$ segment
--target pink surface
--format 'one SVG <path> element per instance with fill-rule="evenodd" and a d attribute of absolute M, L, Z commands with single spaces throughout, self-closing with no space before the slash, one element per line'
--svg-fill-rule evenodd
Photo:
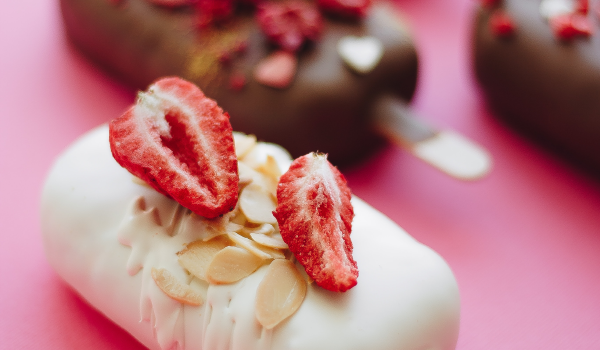
<path fill-rule="evenodd" d="M 441 253 L 455 272 L 462 294 L 462 318 L 458 350 L 539 349 L 600 349 L 600 183 L 584 177 L 512 133 L 491 117 L 469 73 L 468 46 L 469 16 L 474 3 L 464 0 L 400 0 L 399 4 L 412 22 L 422 60 L 419 88 L 414 107 L 433 122 L 456 129 L 485 145 L 495 157 L 495 169 L 489 177 L 477 183 L 462 183 L 448 178 L 393 147 L 380 152 L 368 162 L 346 172 L 353 191 L 405 228 L 415 237 Z M 133 99 L 133 94 L 95 68 L 65 42 L 56 1 L 29 0 L 5 2 L 0 13 L 0 149 L 0 215 L 4 223 L 0 239 L 0 349 L 139 349 L 141 345 L 85 303 L 62 282 L 46 263 L 41 243 L 38 214 L 39 196 L 44 178 L 55 156 L 79 135 L 96 125 L 120 114 Z"/>

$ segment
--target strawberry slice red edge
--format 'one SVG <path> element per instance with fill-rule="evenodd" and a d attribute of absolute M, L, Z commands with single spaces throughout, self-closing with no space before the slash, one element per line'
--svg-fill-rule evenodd
<path fill-rule="evenodd" d="M 278 222 L 282 237 L 296 258 L 304 267 L 307 273 L 320 286 L 330 291 L 343 292 L 356 285 L 358 274 L 357 265 L 352 256 L 353 247 L 350 236 L 354 214 L 351 202 L 351 192 L 343 175 L 327 159 L 325 154 L 310 153 L 295 160 L 287 171 L 280 179 L 277 189 L 278 205 L 273 213 Z"/>
<path fill-rule="evenodd" d="M 109 139 L 112 154 L 116 161 L 134 175 L 142 179 L 159 192 L 171 197 L 185 207 L 197 214 L 209 218 L 214 218 L 232 210 L 235 206 L 238 196 L 238 172 L 232 130 L 228 115 L 212 100 L 206 97 L 200 89 L 191 83 L 176 77 L 162 78 L 152 84 L 146 92 L 139 92 L 136 103 L 119 118 L 112 121 L 109 126 Z"/>

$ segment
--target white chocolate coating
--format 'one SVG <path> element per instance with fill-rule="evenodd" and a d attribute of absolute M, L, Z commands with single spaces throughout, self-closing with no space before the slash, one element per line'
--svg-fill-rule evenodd
<path fill-rule="evenodd" d="M 254 301 L 257 286 L 266 270 L 264 266 L 248 277 L 234 284 L 204 286 L 206 301 L 202 306 L 182 305 L 166 296 L 148 276 L 150 267 L 167 268 L 184 282 L 185 275 L 177 274 L 178 263 L 174 253 L 182 249 L 184 244 L 198 238 L 183 234 L 175 236 L 156 234 L 153 239 L 162 241 L 136 241 L 136 234 L 125 239 L 135 249 L 120 243 L 119 230 L 133 200 L 144 195 L 148 207 L 157 207 L 162 222 L 168 222 L 176 207 L 175 203 L 151 189 L 134 183 L 130 174 L 113 160 L 108 143 L 108 128 L 102 126 L 83 136 L 58 159 L 45 184 L 42 201 L 42 228 L 48 260 L 61 277 L 96 308 L 129 332 L 150 349 L 239 350 L 449 350 L 455 348 L 459 324 L 459 296 L 457 284 L 449 267 L 434 251 L 416 241 L 389 219 L 357 198 L 353 198 L 355 215 L 352 234 L 354 253 L 360 272 L 357 286 L 345 293 L 332 293 L 310 283 L 304 302 L 296 313 L 270 331 L 264 330 L 255 318 Z M 143 253 L 142 244 L 160 246 Z"/>

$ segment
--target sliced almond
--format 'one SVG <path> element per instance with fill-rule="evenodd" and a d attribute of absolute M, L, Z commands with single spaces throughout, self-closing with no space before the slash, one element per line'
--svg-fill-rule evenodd
<path fill-rule="evenodd" d="M 245 163 L 240 161 L 238 164 L 238 170 L 240 181 L 239 188 L 242 189 L 251 183 L 257 184 L 263 188 L 275 198 L 277 189 L 278 179 L 273 178 L 265 174 L 254 169 Z"/>
<path fill-rule="evenodd" d="M 286 172 L 292 162 L 292 157 L 284 148 L 276 144 L 263 142 L 259 142 L 250 152 L 241 159 L 247 165 L 255 169 L 259 169 L 266 161 L 267 156 L 270 155 L 276 160 L 282 174 Z"/>
<path fill-rule="evenodd" d="M 237 132 L 233 132 L 235 146 L 236 158 L 240 159 L 250 152 L 253 147 L 257 144 L 256 136 L 252 135 L 247 135 L 243 133 Z"/>
<path fill-rule="evenodd" d="M 271 248 L 260 245 L 251 240 L 233 232 L 228 234 L 229 239 L 239 246 L 247 250 L 258 257 L 264 260 L 269 259 L 284 259 L 285 257 L 284 253 L 276 249 Z"/>
<path fill-rule="evenodd" d="M 288 245 L 284 242 L 280 235 L 268 235 L 261 233 L 250 233 L 251 238 L 256 242 L 264 246 L 277 249 L 289 249 Z"/>
<path fill-rule="evenodd" d="M 258 223 L 266 223 L 273 224 L 278 223 L 272 213 L 276 207 L 276 202 L 268 191 L 262 187 L 254 183 L 252 183 L 244 188 L 241 193 L 239 199 L 240 207 L 249 222 Z"/>
<path fill-rule="evenodd" d="M 216 254 L 226 247 L 230 245 L 230 242 L 226 235 L 221 235 L 207 241 L 195 241 L 187 245 L 185 249 L 177 253 L 179 264 L 193 275 L 202 280 L 207 280 L 206 273 L 208 267 Z"/>
<path fill-rule="evenodd" d="M 252 274 L 257 268 L 263 264 L 264 260 L 242 248 L 233 246 L 229 246 L 221 250 L 215 255 L 206 272 L 207 279 L 210 283 L 219 284 L 233 283 Z"/>
<path fill-rule="evenodd" d="M 149 188 L 152 188 L 148 183 L 136 176 L 132 176 L 132 182 L 139 185 Z"/>
<path fill-rule="evenodd" d="M 239 231 L 236 231 L 248 237 L 253 233 L 259 233 L 267 235 L 269 235 L 275 232 L 275 227 L 271 224 L 265 224 L 267 223 L 256 226 L 253 226 L 247 225 Z"/>
<path fill-rule="evenodd" d="M 290 260 L 279 259 L 273 261 L 269 266 L 265 276 L 258 286 L 255 304 L 255 312 L 257 320 L 267 329 L 272 329 L 285 319 L 295 313 L 302 303 L 306 294 L 306 282 L 294 265 Z"/>
<path fill-rule="evenodd" d="M 231 220 L 231 223 L 234 223 L 243 226 L 247 223 L 247 220 L 244 214 L 243 214 L 240 209 L 236 214 Z M 235 231 L 237 231 L 236 229 Z"/>
<path fill-rule="evenodd" d="M 257 170 L 267 175 L 273 179 L 277 181 L 278 181 L 282 174 L 281 170 L 278 164 L 276 159 L 271 155 L 267 155 L 266 158 L 265 162 L 259 166 Z"/>
<path fill-rule="evenodd" d="M 202 295 L 193 289 L 188 285 L 181 282 L 167 270 L 163 268 L 158 269 L 156 268 L 151 268 L 151 274 L 152 278 L 160 289 L 171 298 L 181 303 L 196 306 L 202 305 L 204 301 Z"/>

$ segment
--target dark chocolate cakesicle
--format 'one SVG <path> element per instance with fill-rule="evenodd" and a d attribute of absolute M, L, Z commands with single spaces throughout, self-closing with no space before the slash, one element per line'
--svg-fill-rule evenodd
<path fill-rule="evenodd" d="M 475 73 L 489 104 L 499 118 L 568 160 L 590 171 L 596 176 L 600 176 L 600 32 L 598 12 L 600 1 L 560 0 L 504 0 L 486 2 L 478 9 L 473 36 L 473 56 Z"/>
<path fill-rule="evenodd" d="M 450 131 L 438 131 L 411 116 L 412 112 L 403 105 L 414 93 L 418 69 L 417 53 L 406 28 L 393 6 L 386 2 L 375 2 L 363 16 L 339 17 L 319 10 L 315 1 L 304 2 L 322 14 L 322 30 L 319 37 L 304 43 L 296 50 L 283 50 L 267 38 L 258 20 L 255 6 L 236 6 L 231 17 L 220 23 L 198 26 L 199 10 L 193 6 L 169 7 L 159 6 L 147 0 L 61 0 L 61 7 L 68 37 L 88 56 L 136 88 L 145 89 L 152 81 L 165 76 L 179 76 L 195 83 L 210 97 L 216 100 L 230 114 L 233 129 L 256 135 L 261 139 L 280 144 L 297 156 L 316 150 L 327 153 L 334 164 L 345 165 L 361 159 L 383 143 L 382 133 L 407 148 L 414 154 L 449 174 L 462 179 L 474 179 L 486 174 L 491 164 L 488 154 L 473 143 Z"/>

